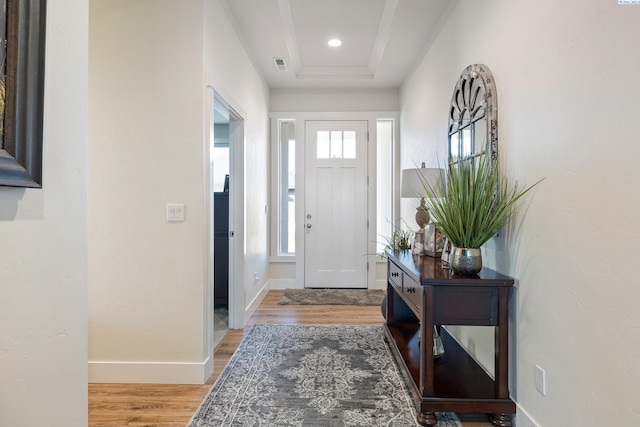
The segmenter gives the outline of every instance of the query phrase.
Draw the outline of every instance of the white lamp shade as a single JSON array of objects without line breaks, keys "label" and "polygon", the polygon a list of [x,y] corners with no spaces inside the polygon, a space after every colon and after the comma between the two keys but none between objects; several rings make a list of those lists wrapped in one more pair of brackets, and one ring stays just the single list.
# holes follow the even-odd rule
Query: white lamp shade
[{"label": "white lamp shade", "polygon": [[414,169],[407,169],[402,171],[401,184],[401,198],[426,198],[427,196],[425,189],[425,185],[427,185],[440,196],[444,188],[443,178],[444,176],[444,169],[438,168],[418,168]]}]

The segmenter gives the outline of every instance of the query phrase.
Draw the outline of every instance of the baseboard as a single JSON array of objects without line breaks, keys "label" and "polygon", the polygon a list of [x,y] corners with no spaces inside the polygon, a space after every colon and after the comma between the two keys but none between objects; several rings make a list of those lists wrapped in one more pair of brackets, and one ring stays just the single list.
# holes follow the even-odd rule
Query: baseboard
[{"label": "baseboard", "polygon": [[517,427],[540,427],[540,425],[534,421],[528,413],[521,406],[516,403],[516,414],[514,426]]},{"label": "baseboard", "polygon": [[267,294],[271,287],[271,279],[265,283],[265,284],[260,290],[254,298],[247,306],[245,309],[244,318],[244,323],[245,325],[252,316],[260,304]]},{"label": "baseboard", "polygon": [[157,384],[204,384],[208,379],[213,371],[213,360],[209,358],[201,363],[157,362],[117,362],[89,361],[88,368],[89,383],[128,383]]},{"label": "baseboard", "polygon": [[270,289],[284,290],[289,289],[295,289],[296,287],[296,283],[295,279],[270,279],[269,281],[269,285]]},{"label": "baseboard", "polygon": [[387,280],[376,280],[369,289],[384,290],[388,289],[387,288]]},{"label": "baseboard", "polygon": [[207,357],[207,359],[203,364],[203,379],[202,383],[197,383],[200,384],[205,384],[214,372],[214,361],[213,354],[211,357]]}]

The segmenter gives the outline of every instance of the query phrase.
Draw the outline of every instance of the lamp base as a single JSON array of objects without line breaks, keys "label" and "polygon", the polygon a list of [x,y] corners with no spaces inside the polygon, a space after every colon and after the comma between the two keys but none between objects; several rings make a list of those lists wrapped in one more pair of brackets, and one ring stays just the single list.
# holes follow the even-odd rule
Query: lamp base
[{"label": "lamp base", "polygon": [[425,203],[425,199],[421,197],[420,201],[420,205],[416,208],[416,212],[415,219],[417,223],[421,230],[428,224],[430,220],[430,216],[428,208]]}]

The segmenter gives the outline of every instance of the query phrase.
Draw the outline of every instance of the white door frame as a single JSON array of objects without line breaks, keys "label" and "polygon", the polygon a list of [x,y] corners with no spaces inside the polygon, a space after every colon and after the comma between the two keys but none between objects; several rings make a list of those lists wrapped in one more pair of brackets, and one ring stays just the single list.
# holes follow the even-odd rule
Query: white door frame
[{"label": "white door frame", "polygon": [[229,141],[230,145],[230,173],[229,186],[230,196],[229,229],[230,233],[229,244],[229,327],[233,329],[244,328],[245,296],[243,279],[245,258],[244,259],[245,223],[244,213],[245,209],[244,178],[245,174],[244,167],[245,148],[244,141],[244,119],[235,110],[230,109]]},{"label": "white door frame", "polygon": [[206,96],[208,113],[206,128],[208,132],[205,144],[204,156],[205,170],[205,193],[206,209],[205,228],[206,232],[205,243],[205,279],[206,287],[203,294],[204,314],[205,360],[213,361],[213,331],[214,323],[213,319],[214,305],[214,213],[213,166],[211,162],[211,156],[214,145],[214,111],[216,104],[227,112],[229,117],[229,189],[230,193],[229,206],[229,231],[234,233],[229,239],[229,328],[244,328],[244,291],[241,280],[243,276],[244,262],[244,157],[245,153],[244,142],[244,119],[237,109],[231,106],[221,94],[208,84]]},{"label": "white door frame", "polygon": [[[368,151],[368,166],[370,181],[368,189],[368,208],[370,224],[376,224],[376,185],[374,177],[376,176],[376,162],[377,120],[382,119],[392,119],[395,123],[395,139],[399,142],[400,114],[396,111],[348,112],[343,113],[325,112],[298,112],[284,111],[270,114],[272,121],[272,126],[277,126],[278,120],[286,119],[295,121],[295,137],[297,142],[296,147],[296,171],[304,171],[306,153],[305,148],[305,121],[310,120],[368,120],[370,147]],[[297,193],[296,208],[296,245],[297,251],[295,256],[286,260],[279,260],[270,262],[282,262],[295,263],[295,282],[294,287],[300,289],[304,288],[305,266],[304,242],[305,206],[306,201],[304,191],[299,191],[305,188],[306,182],[304,173],[297,173],[296,178],[296,189]],[[368,238],[368,252],[369,270],[367,276],[367,288],[372,289],[380,286],[376,281],[376,264],[381,258],[375,255],[376,247],[376,241],[380,239],[376,234],[375,227],[369,227]],[[399,185],[395,182],[394,189]]]}]

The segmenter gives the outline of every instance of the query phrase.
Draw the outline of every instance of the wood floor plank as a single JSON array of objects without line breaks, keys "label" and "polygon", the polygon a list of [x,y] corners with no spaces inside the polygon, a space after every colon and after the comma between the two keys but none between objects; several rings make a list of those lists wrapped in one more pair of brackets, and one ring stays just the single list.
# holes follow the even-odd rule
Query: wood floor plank
[{"label": "wood floor plank", "polygon": [[[272,290],[267,295],[250,320],[245,330],[230,330],[217,347],[214,356],[214,372],[205,385],[109,384],[89,384],[89,427],[164,427],[185,426],[191,418],[239,344],[249,326],[256,324],[314,324],[337,325],[380,325],[384,323],[380,308],[376,306],[335,306],[277,305],[284,291]],[[484,416],[460,414],[464,427],[491,427]]]}]

